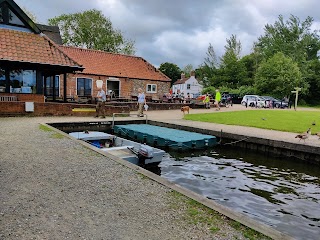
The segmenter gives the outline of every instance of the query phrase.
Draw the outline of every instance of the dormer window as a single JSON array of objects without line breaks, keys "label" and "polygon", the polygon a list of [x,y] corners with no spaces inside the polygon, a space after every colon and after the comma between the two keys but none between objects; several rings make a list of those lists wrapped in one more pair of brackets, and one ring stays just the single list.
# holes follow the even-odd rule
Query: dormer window
[{"label": "dormer window", "polygon": [[0,23],[8,25],[18,26],[21,27],[26,27],[26,26],[23,22],[12,9],[10,9],[8,5],[4,3],[5,4],[0,5]]},{"label": "dormer window", "polygon": [[9,12],[9,24],[17,25],[20,26],[24,26],[23,22],[18,18],[16,14],[15,14],[9,9],[8,8]]}]

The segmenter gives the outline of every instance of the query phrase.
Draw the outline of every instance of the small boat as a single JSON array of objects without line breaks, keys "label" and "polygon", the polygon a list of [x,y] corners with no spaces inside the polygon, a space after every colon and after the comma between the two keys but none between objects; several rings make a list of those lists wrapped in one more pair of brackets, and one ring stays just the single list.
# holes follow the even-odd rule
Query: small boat
[{"label": "small boat", "polygon": [[81,132],[72,132],[68,134],[77,139],[85,141],[105,152],[107,152],[113,155],[121,158],[135,164],[142,166],[148,164],[161,162],[165,151],[157,148],[152,147],[148,145],[136,142],[129,140],[110,134],[102,132],[94,131],[85,131]]}]

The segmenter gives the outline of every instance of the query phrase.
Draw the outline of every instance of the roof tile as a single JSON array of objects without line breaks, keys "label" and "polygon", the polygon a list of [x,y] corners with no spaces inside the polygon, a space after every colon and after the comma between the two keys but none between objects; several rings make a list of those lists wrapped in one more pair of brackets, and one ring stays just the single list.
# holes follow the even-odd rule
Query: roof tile
[{"label": "roof tile", "polygon": [[31,33],[13,30],[0,28],[0,34],[1,38],[0,45],[0,60],[18,61],[22,62],[35,63],[56,65],[65,66],[73,66],[71,67],[79,66],[79,64],[73,60],[59,49],[60,48],[56,45],[44,35],[42,35]]},{"label": "roof tile", "polygon": [[60,46],[63,52],[79,63],[85,68],[82,73],[116,77],[125,77],[137,79],[144,79],[164,81],[171,81],[168,77],[159,71],[153,66],[141,57],[132,56],[128,55],[111,53],[102,51],[85,49],[72,47]]}]

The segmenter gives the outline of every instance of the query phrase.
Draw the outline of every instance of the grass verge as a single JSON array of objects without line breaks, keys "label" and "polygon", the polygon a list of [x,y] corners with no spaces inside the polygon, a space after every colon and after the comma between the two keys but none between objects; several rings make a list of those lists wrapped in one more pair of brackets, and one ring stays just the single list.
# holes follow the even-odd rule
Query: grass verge
[{"label": "grass verge", "polygon": [[[256,231],[245,226],[240,223],[228,218],[225,216],[205,206],[200,203],[181,194],[175,191],[171,191],[170,194],[176,201],[171,202],[171,207],[174,209],[179,209],[184,208],[184,220],[190,224],[193,225],[201,226],[208,230],[214,235],[221,235],[226,224],[238,231],[245,237],[251,240],[270,239],[270,238]],[[232,236],[236,239],[237,239],[237,236]]]},{"label": "grass verge", "polygon": [[221,112],[198,114],[193,114],[185,115],[184,119],[189,120],[222,124],[231,125],[247,126],[252,127],[282,131],[289,132],[299,133],[304,132],[310,127],[312,133],[320,132],[320,111],[303,111],[269,110],[248,110],[246,111]]}]

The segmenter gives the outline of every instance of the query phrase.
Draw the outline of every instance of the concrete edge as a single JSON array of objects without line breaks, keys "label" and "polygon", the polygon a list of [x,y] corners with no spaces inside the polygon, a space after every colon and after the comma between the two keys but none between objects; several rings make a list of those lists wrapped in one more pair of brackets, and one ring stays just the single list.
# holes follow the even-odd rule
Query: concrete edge
[{"label": "concrete edge", "polygon": [[279,231],[266,224],[256,221],[241,213],[233,211],[229,208],[222,205],[201,195],[191,191],[179,185],[173,183],[157,175],[138,166],[127,161],[105,152],[101,151],[92,145],[81,140],[76,139],[64,132],[51,126],[46,123],[39,123],[55,131],[72,140],[77,142],[82,145],[108,158],[145,176],[154,181],[180,193],[204,205],[209,208],[218,212],[228,217],[229,218],[242,224],[275,240],[294,240],[294,238]]}]

